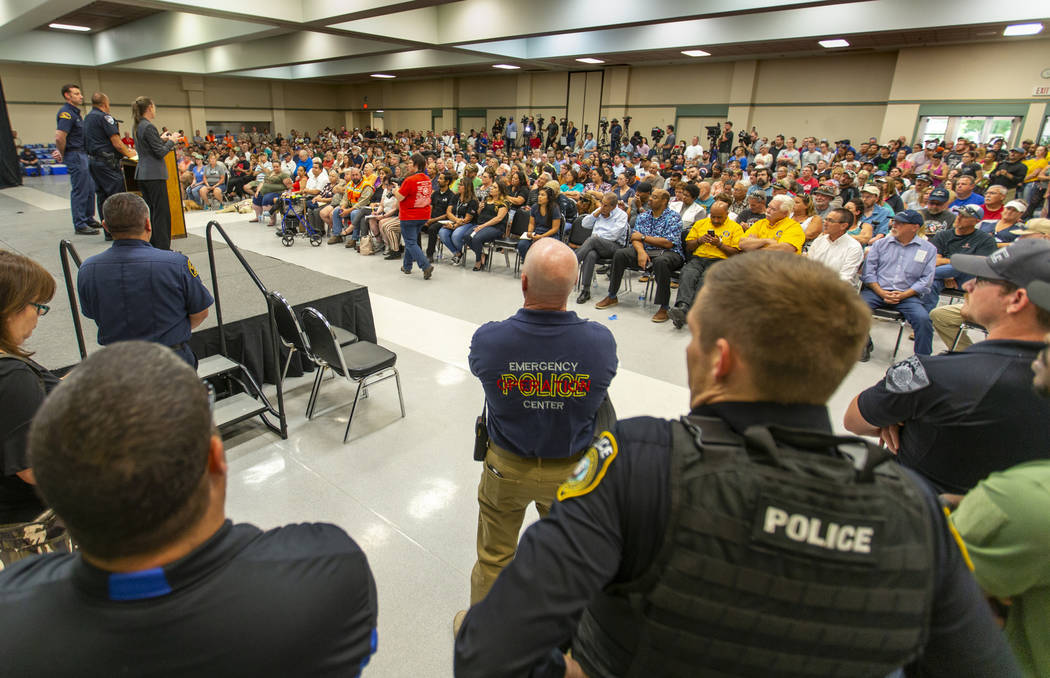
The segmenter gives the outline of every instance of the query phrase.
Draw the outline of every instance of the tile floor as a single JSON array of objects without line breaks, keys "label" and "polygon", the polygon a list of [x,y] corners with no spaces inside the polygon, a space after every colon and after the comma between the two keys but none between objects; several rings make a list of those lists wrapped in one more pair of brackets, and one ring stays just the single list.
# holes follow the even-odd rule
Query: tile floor
[{"label": "tile floor", "polygon": [[[497,258],[491,274],[438,263],[432,280],[400,274],[397,262],[359,255],[340,246],[311,247],[305,239],[285,248],[268,227],[247,223],[248,215],[190,212],[187,217],[190,233],[202,234],[209,218],[221,222],[239,247],[369,286],[379,343],[397,352],[408,417],[401,420],[393,381],[376,385],[358,410],[349,444],[340,443],[349,407],[342,407],[306,423],[304,416],[310,379],[288,381],[289,438],[283,441],[256,425],[244,424],[226,438],[230,470],[227,513],[235,520],[251,522],[265,528],[298,521],[328,521],[343,527],[360,543],[370,559],[379,590],[379,650],[366,674],[375,678],[412,676],[451,676],[451,616],[467,602],[469,573],[474,560],[478,467],[471,459],[473,421],[482,402],[482,391],[465,365],[470,337],[479,324],[514,314],[521,301],[519,281]],[[650,415],[677,416],[688,409],[684,354],[688,330],[676,331],[670,323],[655,325],[648,321],[655,309],[639,301],[639,285],[633,293],[621,293],[621,305],[606,313],[570,300],[570,308],[613,329],[621,365],[610,394],[620,416]],[[53,225],[26,254],[51,257],[68,229],[69,213],[53,199],[69,195],[65,177],[28,178],[24,188],[0,191],[0,248],[7,229]],[[873,330],[876,347],[872,361],[857,365],[829,404],[832,419],[838,429],[848,401],[859,391],[877,381],[888,366],[897,326],[878,322]],[[325,381],[318,409],[352,400],[353,390],[347,382]],[[79,238],[76,245],[89,251],[92,238]],[[48,354],[42,342],[39,357],[47,365]],[[905,336],[900,357],[911,353]],[[593,299],[601,299],[604,289],[596,285]]]}]

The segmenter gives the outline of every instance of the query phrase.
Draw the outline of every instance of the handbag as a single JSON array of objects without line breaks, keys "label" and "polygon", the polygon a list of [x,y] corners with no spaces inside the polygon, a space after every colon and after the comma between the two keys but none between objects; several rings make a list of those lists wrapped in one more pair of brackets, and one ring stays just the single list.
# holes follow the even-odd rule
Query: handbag
[{"label": "handbag", "polygon": [[475,427],[475,440],[473,457],[475,461],[484,461],[487,452],[489,441],[489,436],[487,430],[487,401],[484,406],[481,415],[477,417]]}]

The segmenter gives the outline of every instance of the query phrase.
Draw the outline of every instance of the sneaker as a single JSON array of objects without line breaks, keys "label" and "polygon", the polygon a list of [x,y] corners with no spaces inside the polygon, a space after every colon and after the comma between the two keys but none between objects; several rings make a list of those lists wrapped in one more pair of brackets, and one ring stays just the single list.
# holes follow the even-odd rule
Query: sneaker
[{"label": "sneaker", "polygon": [[402,257],[401,253],[397,251],[389,251],[384,256],[384,260],[390,260],[401,259]]},{"label": "sneaker", "polygon": [[860,362],[869,362],[873,348],[873,343],[869,335],[867,342],[860,358]]},{"label": "sneaker", "polygon": [[457,636],[460,629],[467,613],[467,610],[460,610],[454,615],[453,624],[453,634],[454,638]]},{"label": "sneaker", "polygon": [[575,302],[579,304],[583,304],[590,300],[591,296],[590,292],[586,290],[582,290]]},{"label": "sneaker", "polygon": [[411,270],[405,267],[400,267],[401,272],[402,272],[407,275],[409,275],[413,272]]},{"label": "sneaker", "polygon": [[668,309],[664,308],[660,308],[654,315],[651,319],[652,322],[657,323],[661,323],[669,321]]},{"label": "sneaker", "polygon": [[462,253],[457,253],[452,256],[451,261],[452,265],[459,265],[461,262],[463,256]]},{"label": "sneaker", "polygon": [[434,267],[432,263],[428,268],[423,271],[423,279],[428,280],[431,278],[434,271]]},{"label": "sneaker", "polygon": [[618,299],[613,297],[609,297],[607,296],[595,304],[595,308],[602,309],[614,306],[618,304]]},{"label": "sneaker", "polygon": [[337,244],[344,241],[344,236],[332,236],[327,240],[327,244],[332,245]]},{"label": "sneaker", "polygon": [[352,248],[356,249],[357,241],[351,237],[345,241],[344,246],[347,248]]},{"label": "sneaker", "polygon": [[676,329],[681,329],[686,323],[686,310],[684,307],[676,306],[668,310],[667,314]]}]

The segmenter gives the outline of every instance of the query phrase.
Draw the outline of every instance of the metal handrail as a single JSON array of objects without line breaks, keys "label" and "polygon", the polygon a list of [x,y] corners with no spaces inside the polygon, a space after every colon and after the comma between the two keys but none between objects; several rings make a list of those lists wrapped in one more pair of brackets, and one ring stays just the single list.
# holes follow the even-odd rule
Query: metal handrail
[{"label": "metal handrail", "polygon": [[64,239],[60,241],[60,259],[72,316],[81,360],[87,357],[86,347],[75,289],[72,280],[69,258],[76,264],[78,271],[82,264],[82,260],[71,241]]},{"label": "metal handrail", "polygon": [[[273,304],[270,293],[240,251],[217,221],[208,221],[206,229],[206,241],[212,280],[212,294],[215,304],[216,318],[219,334],[221,355],[228,357],[224,323],[222,317],[218,280],[214,253],[213,230],[217,230],[220,235],[266,300],[271,332],[271,346],[274,364],[280,369],[280,341]],[[282,379],[278,378],[276,382],[276,391],[278,406],[276,413],[280,421],[279,432],[283,439],[287,437],[287,424],[284,404]],[[267,402],[260,387],[259,394]]]}]

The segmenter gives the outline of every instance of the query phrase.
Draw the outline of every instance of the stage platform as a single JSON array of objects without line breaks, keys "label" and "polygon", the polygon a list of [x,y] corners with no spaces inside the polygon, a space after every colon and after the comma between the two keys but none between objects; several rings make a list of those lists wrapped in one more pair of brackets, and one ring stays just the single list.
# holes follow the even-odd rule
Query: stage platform
[{"label": "stage platform", "polygon": [[[376,334],[367,287],[271,257],[242,250],[243,256],[266,288],[280,292],[298,311],[310,305],[322,312],[333,325],[346,328],[366,340],[376,342]],[[267,306],[263,295],[216,231],[214,247],[219,293],[227,341],[227,356],[245,365],[257,379],[273,384],[282,366],[275,365],[268,350],[269,330]],[[40,322],[29,343],[37,361],[50,367],[71,366],[80,359],[61,266],[58,243],[61,237],[68,237],[83,260],[109,246],[98,237],[60,236],[51,247],[41,247],[40,233],[26,227],[4,230],[0,248],[17,251],[38,261],[55,276],[57,288],[46,322]],[[208,289],[215,293],[205,238],[196,234],[172,241],[172,248],[188,256]],[[198,358],[220,353],[220,345],[215,306],[205,321],[194,333],[190,343]],[[98,349],[95,322],[80,316],[88,352]],[[298,376],[313,368],[295,356],[289,370],[289,376]]]}]

